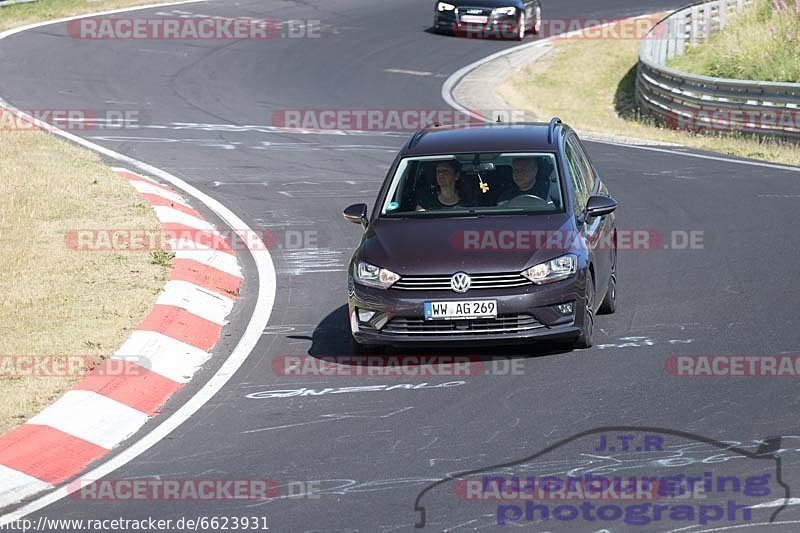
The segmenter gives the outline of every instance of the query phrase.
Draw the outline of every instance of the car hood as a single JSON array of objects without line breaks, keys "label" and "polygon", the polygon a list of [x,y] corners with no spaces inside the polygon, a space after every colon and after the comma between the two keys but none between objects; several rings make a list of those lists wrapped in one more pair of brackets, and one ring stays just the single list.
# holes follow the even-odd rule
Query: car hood
[{"label": "car hood", "polygon": [[574,238],[574,224],[567,214],[529,216],[460,218],[379,219],[370,224],[362,240],[360,258],[370,263],[390,270],[400,275],[448,275],[461,270],[472,274],[518,272],[535,264],[557,257],[566,252],[561,242],[547,245],[543,236],[556,236]]}]

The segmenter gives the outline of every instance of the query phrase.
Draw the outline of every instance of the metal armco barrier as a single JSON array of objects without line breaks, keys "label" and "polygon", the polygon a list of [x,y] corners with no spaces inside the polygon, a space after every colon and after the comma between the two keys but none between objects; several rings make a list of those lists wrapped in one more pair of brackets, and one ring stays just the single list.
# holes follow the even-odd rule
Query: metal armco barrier
[{"label": "metal armco barrier", "polygon": [[0,0],[0,8],[16,4],[29,3],[37,1],[38,0]]},{"label": "metal armco barrier", "polygon": [[642,109],[662,119],[667,125],[679,128],[736,131],[781,137],[800,141],[800,83],[777,83],[716,78],[683,72],[667,67],[666,60],[683,54],[687,44],[703,43],[714,33],[724,28],[729,17],[752,4],[754,0],[714,0],[693,4],[678,10],[656,24],[641,43],[636,80],[636,100]]}]

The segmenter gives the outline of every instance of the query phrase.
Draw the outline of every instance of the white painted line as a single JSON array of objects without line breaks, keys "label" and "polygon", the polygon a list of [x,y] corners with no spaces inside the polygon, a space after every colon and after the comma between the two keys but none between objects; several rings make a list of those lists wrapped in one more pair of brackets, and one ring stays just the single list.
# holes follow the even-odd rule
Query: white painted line
[{"label": "white painted line", "polygon": [[433,74],[432,72],[411,70],[394,68],[388,68],[383,70],[388,73],[401,74],[411,75],[418,76],[432,76]]},{"label": "white painted line", "polygon": [[[231,353],[219,369],[201,389],[174,413],[137,441],[85,475],[92,479],[102,478],[128,463],[162,440],[199,410],[221,389],[243,364],[260,339],[270,317],[275,300],[277,279],[271,256],[263,243],[259,241],[250,251],[258,274],[257,296],[253,312],[241,337]],[[165,181],[180,189],[208,207],[246,242],[254,232],[235,214],[221,203],[179,178],[156,167],[106,148],[65,131],[53,128],[48,130],[56,135]],[[68,496],[76,487],[61,486],[55,490],[28,503],[15,510],[0,517],[0,527],[20,519]],[[87,15],[34,24],[0,33],[0,39],[31,29],[85,17]],[[141,6],[93,14],[97,16],[139,10],[155,7],[196,2],[194,0],[182,2]],[[12,106],[0,98],[0,106],[7,109]]]},{"label": "white painted line", "polygon": [[179,259],[190,259],[237,277],[243,277],[240,266],[238,264],[235,256],[229,253],[210,249],[208,250],[191,249],[192,247],[199,248],[193,241],[187,241],[182,239],[178,241],[175,257]]},{"label": "white painted line", "polygon": [[234,300],[185,281],[177,280],[172,280],[167,282],[163,290],[157,298],[156,304],[179,307],[206,320],[222,325],[226,324],[225,318],[229,315],[233,308]]},{"label": "white painted line", "polygon": [[592,140],[591,142],[616,146],[621,147],[629,147],[648,151],[659,152],[679,156],[710,160],[727,163],[752,166],[794,172],[800,172],[800,167],[795,167],[779,164],[730,158],[722,156],[713,156],[680,150],[652,147],[654,146],[629,145],[625,145],[610,141],[600,140]]},{"label": "white painted line", "polygon": [[163,223],[175,223],[187,226],[194,229],[208,231],[215,231],[213,225],[202,219],[188,214],[171,207],[163,206],[154,206],[153,208],[158,219]]},{"label": "white painted line", "polygon": [[[800,524],[800,520],[792,520],[790,521],[760,522],[750,522],[745,524],[731,525],[727,525],[719,527],[714,527],[710,529],[697,529],[698,525],[696,524],[667,531],[664,533],[676,533],[686,531],[690,531],[693,533],[714,533],[724,531],[729,531],[739,529],[746,529],[753,528],[762,529],[762,531],[769,529],[774,530],[777,525]],[[796,526],[790,529],[796,531],[797,527]]]},{"label": "white painted line", "polygon": [[780,507],[785,505],[790,506],[800,505],[800,498],[792,497],[787,499],[779,499],[750,506],[751,509]]},{"label": "white painted line", "polygon": [[188,207],[188,205],[180,195],[166,190],[162,187],[142,181],[135,181],[128,181],[140,194],[150,194],[157,195],[168,200]]},{"label": "white painted line", "polygon": [[2,492],[0,492],[0,508],[12,504],[29,495],[53,488],[50,484],[16,470],[0,465],[0,480],[2,480]]},{"label": "white painted line", "polygon": [[132,435],[148,420],[149,416],[145,413],[102,395],[91,391],[77,390],[69,390],[64,395],[26,423],[34,425],[45,425],[110,450],[115,446]]},{"label": "white painted line", "polygon": [[[197,251],[204,252],[217,251],[232,256],[236,255],[231,251],[219,250],[206,242],[210,242],[210,237],[204,236],[198,239],[193,239],[194,235],[178,231],[168,233],[167,243],[168,249],[174,252],[183,251]],[[219,240],[214,245],[222,244],[222,242],[229,242],[229,237],[214,229],[211,233]]]},{"label": "white painted line", "polygon": [[210,353],[197,348],[157,332],[138,330],[133,332],[123,345],[115,353],[111,358],[129,360],[147,368],[151,371],[179,383],[187,383],[198,369],[211,357]]}]

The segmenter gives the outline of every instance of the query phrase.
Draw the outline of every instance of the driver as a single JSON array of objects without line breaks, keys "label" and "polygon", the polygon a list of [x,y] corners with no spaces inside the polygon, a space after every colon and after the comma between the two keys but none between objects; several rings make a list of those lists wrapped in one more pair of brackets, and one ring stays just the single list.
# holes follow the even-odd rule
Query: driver
[{"label": "driver", "polygon": [[544,200],[548,200],[550,184],[548,176],[538,176],[539,172],[539,165],[536,158],[530,157],[525,158],[515,158],[512,162],[512,175],[515,186],[508,189],[499,195],[498,204],[502,204],[522,195],[532,195],[540,198]]}]

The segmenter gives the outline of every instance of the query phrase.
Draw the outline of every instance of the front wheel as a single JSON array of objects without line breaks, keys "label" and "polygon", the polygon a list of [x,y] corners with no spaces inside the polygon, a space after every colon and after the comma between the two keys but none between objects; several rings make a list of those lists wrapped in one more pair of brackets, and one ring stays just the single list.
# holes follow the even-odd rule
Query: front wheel
[{"label": "front wheel", "polygon": [[616,268],[616,252],[612,264],[612,270],[607,291],[602,303],[598,311],[598,314],[614,314],[617,308],[616,299],[617,269]]},{"label": "front wheel", "polygon": [[591,348],[593,341],[594,311],[593,312],[594,290],[594,283],[591,274],[587,273],[587,277],[585,299],[585,306],[583,320],[580,333],[574,344],[575,348],[580,349]]}]

